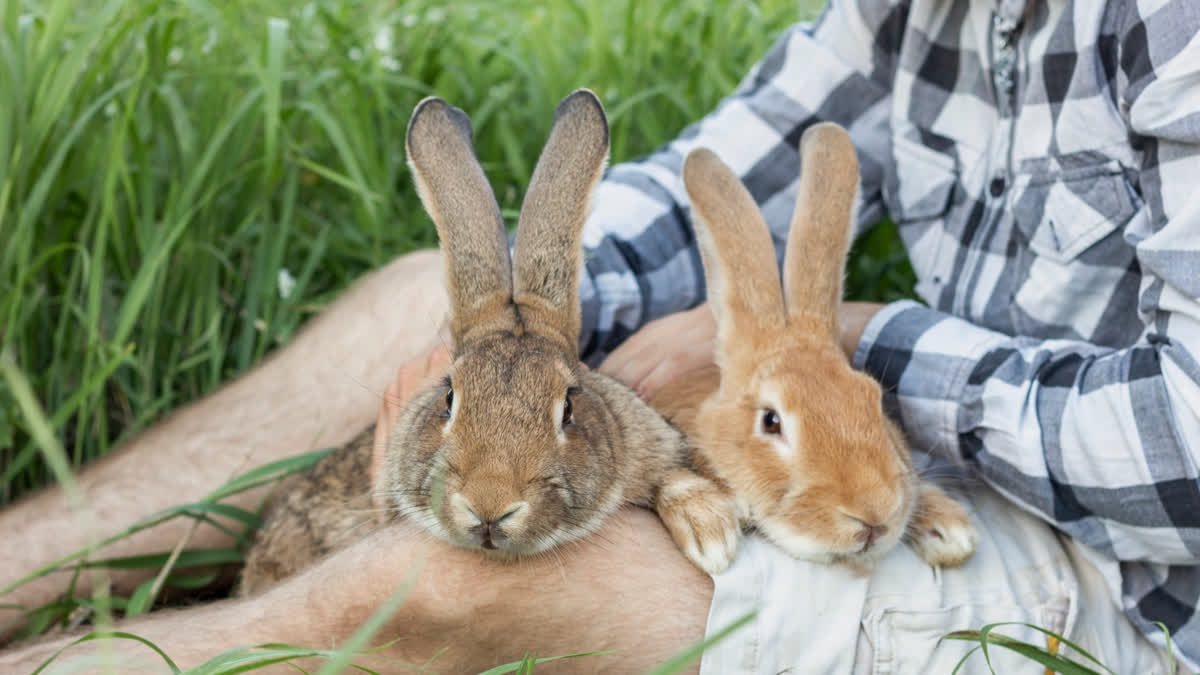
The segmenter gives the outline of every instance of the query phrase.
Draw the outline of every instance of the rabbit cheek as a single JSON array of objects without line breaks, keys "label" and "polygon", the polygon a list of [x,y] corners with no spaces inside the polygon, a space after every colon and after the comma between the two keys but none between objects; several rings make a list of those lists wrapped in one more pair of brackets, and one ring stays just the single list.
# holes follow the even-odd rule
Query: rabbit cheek
[{"label": "rabbit cheek", "polygon": [[736,452],[719,452],[721,461],[717,471],[730,485],[753,519],[768,518],[785,513],[793,495],[798,491],[790,463],[782,458],[771,441],[754,438],[739,443]]},{"label": "rabbit cheek", "polygon": [[818,528],[814,527],[821,518],[815,511],[809,517],[801,519],[808,522],[797,523],[795,518],[773,517],[759,519],[756,523],[757,529],[770,540],[790,555],[799,559],[820,562],[829,562],[834,559],[834,554],[828,541],[823,537],[817,535]]}]

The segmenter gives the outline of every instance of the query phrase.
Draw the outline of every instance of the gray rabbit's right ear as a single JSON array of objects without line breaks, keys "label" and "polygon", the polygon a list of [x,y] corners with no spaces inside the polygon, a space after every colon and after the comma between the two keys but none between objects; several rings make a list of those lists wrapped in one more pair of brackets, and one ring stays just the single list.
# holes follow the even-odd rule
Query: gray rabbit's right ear
[{"label": "gray rabbit's right ear", "polygon": [[785,322],[783,300],[774,248],[768,227],[750,193],[738,177],[710,150],[699,148],[688,153],[683,165],[682,176],[692,207],[693,222],[706,276],[709,304],[716,318],[718,331],[715,354],[719,365],[726,367],[739,354],[751,357],[781,331]]},{"label": "gray rabbit's right ear", "polygon": [[512,302],[512,274],[506,234],[498,205],[473,149],[471,123],[464,112],[435,97],[427,97],[415,107],[406,133],[406,153],[422,203],[435,224],[443,252],[446,284],[450,303],[450,329],[455,345],[463,345],[472,333],[479,334],[496,330],[511,330],[515,325],[515,314]]}]

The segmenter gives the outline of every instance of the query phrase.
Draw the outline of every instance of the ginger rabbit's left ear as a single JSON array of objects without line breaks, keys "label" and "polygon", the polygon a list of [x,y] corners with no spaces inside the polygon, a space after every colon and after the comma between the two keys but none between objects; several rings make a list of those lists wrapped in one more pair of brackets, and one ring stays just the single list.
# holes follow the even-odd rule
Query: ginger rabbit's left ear
[{"label": "ginger rabbit's left ear", "polygon": [[784,323],[784,306],[774,248],[767,226],[752,196],[735,174],[711,151],[699,147],[688,154],[681,174],[692,205],[693,222],[706,276],[709,304],[715,316],[718,329],[715,354],[718,365],[724,368],[732,363],[750,359],[759,351],[761,337],[781,330]]}]

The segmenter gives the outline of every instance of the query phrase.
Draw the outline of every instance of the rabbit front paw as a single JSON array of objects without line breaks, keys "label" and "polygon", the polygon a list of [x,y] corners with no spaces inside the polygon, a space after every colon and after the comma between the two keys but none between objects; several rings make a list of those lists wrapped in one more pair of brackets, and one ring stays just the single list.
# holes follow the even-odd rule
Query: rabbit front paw
[{"label": "rabbit front paw", "polygon": [[661,487],[656,502],[657,513],[684,555],[702,570],[711,575],[716,575],[727,569],[735,557],[741,530],[735,501],[728,491],[710,480],[690,471],[676,470]]},{"label": "rabbit front paw", "polygon": [[908,527],[907,539],[910,545],[930,565],[955,566],[963,564],[976,550],[977,534],[964,506],[931,483],[922,483],[916,511]]}]

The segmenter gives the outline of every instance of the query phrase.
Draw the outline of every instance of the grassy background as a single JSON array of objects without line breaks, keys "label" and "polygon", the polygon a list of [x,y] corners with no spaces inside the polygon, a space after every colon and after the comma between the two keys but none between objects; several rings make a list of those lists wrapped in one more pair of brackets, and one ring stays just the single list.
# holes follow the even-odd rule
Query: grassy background
[{"label": "grassy background", "polygon": [[[412,248],[435,244],[433,229],[420,207],[404,163],[402,133],[414,103],[434,92],[471,113],[481,158],[506,213],[516,208],[560,96],[581,85],[597,90],[610,113],[614,162],[645,154],[713,107],[788,24],[814,14],[819,0],[687,0],[665,4],[626,0],[569,0],[537,6],[518,0],[444,2],[377,0],[92,0],[2,0],[0,23],[0,345],[26,377],[75,467],[106,452],[168,411],[211,390],[256,362],[364,271]],[[0,378],[0,506],[50,478],[27,422]],[[859,297],[890,298],[908,293],[911,281],[893,233],[886,229],[860,245],[851,269],[850,290]],[[281,293],[281,274],[295,281],[289,293]]]}]

